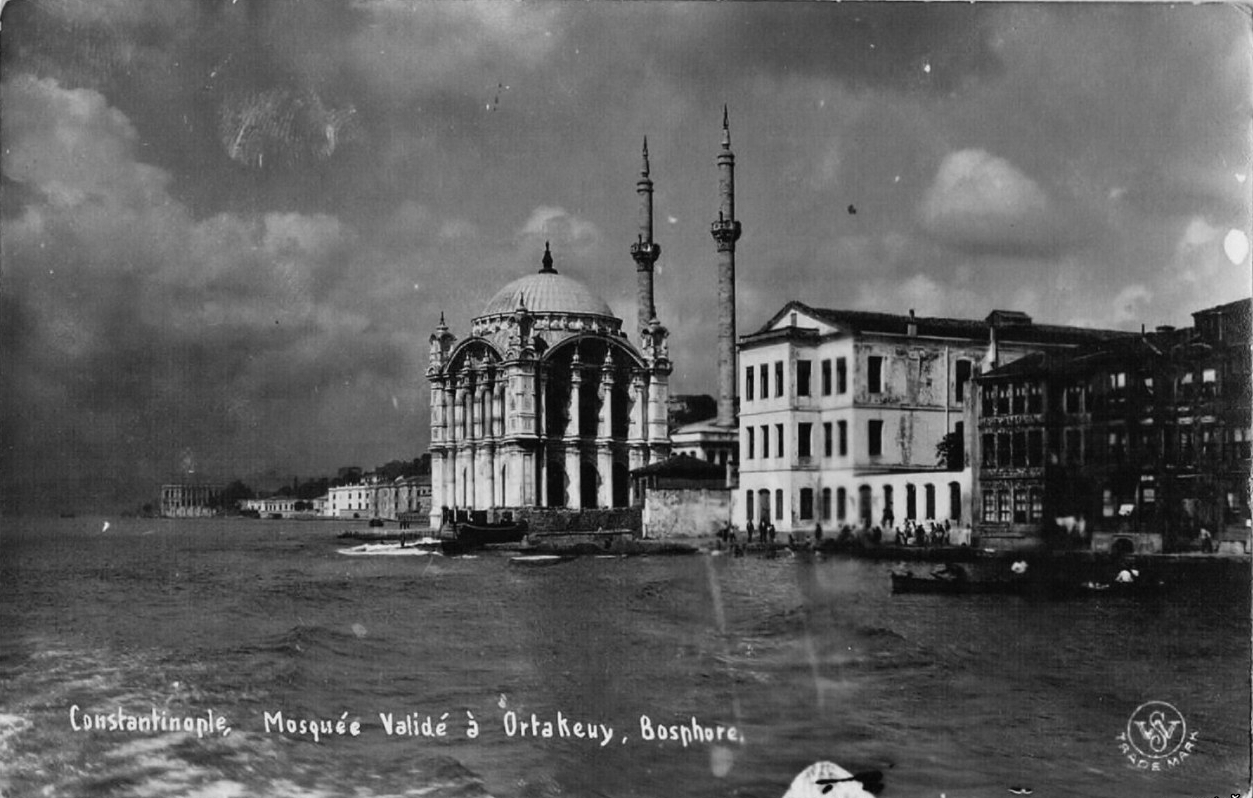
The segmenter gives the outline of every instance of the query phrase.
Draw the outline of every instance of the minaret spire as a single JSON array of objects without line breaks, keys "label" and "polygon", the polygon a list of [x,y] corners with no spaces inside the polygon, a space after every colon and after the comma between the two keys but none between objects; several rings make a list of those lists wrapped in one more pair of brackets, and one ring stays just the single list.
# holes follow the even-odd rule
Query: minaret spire
[{"label": "minaret spire", "polygon": [[636,190],[640,197],[639,220],[639,230],[637,242],[631,246],[631,254],[637,266],[637,331],[641,333],[647,329],[656,316],[654,297],[653,275],[654,265],[660,254],[660,247],[653,240],[653,183],[651,179],[647,136],[643,142],[641,171]]},{"label": "minaret spire", "polygon": [[741,235],[741,224],[735,217],[734,192],[734,155],[731,149],[727,107],[724,103],[721,150],[715,159],[719,170],[719,185],[720,207],[717,220],[711,225],[711,233],[716,242],[718,254],[718,377],[719,391],[716,424],[725,427],[736,427],[736,350],[735,244]]}]

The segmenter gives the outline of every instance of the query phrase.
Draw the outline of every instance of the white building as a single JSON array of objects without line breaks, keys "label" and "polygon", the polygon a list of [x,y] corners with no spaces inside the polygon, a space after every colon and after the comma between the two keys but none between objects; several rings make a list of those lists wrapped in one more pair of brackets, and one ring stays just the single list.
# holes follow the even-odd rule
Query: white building
[{"label": "white building", "polygon": [[937,449],[949,434],[955,458],[969,448],[964,409],[972,375],[1036,350],[1069,347],[1115,334],[1107,331],[1034,324],[1026,314],[996,310],[982,321],[813,308],[793,300],[756,333],[742,337],[739,347],[739,482],[732,515],[736,524],[772,522],[779,531],[812,531],[817,525],[891,528],[908,520],[949,522],[956,527],[970,524],[970,469],[951,470],[940,464]]}]

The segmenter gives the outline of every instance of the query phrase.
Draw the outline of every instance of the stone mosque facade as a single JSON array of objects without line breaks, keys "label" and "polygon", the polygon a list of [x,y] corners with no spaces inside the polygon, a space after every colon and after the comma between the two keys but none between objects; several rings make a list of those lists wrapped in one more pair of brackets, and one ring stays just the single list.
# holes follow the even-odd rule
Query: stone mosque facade
[{"label": "stone mosque facade", "polygon": [[653,241],[652,185],[646,141],[637,192],[640,198],[639,236],[630,249],[637,271],[638,306],[637,337],[634,343],[606,302],[578,280],[559,272],[547,243],[538,272],[517,279],[498,290],[459,340],[442,318],[430,340],[430,399],[432,490],[431,526],[438,529],[446,510],[469,511],[515,508],[608,508],[634,505],[629,472],[671,456],[671,441],[668,426],[669,375],[668,332],[657,318],[653,298],[653,269],[661,248]]}]

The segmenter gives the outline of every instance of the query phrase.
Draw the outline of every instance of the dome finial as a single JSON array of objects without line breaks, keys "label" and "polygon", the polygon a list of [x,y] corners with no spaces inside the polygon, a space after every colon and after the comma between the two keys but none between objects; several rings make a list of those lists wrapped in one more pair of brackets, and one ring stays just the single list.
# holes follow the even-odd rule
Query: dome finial
[{"label": "dome finial", "polygon": [[556,271],[553,267],[553,261],[548,240],[545,243],[545,250],[542,261],[542,268],[540,271],[541,274],[546,273],[556,273]]}]

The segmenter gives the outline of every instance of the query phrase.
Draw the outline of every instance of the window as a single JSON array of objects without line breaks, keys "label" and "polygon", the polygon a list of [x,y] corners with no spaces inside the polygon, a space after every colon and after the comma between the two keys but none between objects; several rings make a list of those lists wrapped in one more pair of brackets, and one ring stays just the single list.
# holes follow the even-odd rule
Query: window
[{"label": "window", "polygon": [[997,519],[997,509],[996,494],[990,490],[986,490],[983,494],[983,520],[987,522],[995,522]]},{"label": "window", "polygon": [[1212,383],[1216,382],[1216,370],[1213,368],[1208,368],[1202,370],[1202,383]]},{"label": "window", "polygon": [[1010,386],[1006,384],[996,385],[996,414],[1001,415],[1008,415],[1010,412]]},{"label": "window", "polygon": [[948,486],[949,488],[949,519],[956,521],[961,519],[961,492],[960,483],[956,482],[950,482]]},{"label": "window", "polygon": [[822,520],[827,521],[831,520],[832,502],[832,492],[830,488],[823,488],[821,495],[821,506],[820,511]]},{"label": "window", "polygon": [[997,435],[997,454],[996,461],[999,467],[1005,468],[1012,465],[1010,446],[1010,435],[1007,433],[1001,433]]},{"label": "window", "polygon": [[1011,493],[1007,490],[998,491],[998,520],[1003,523],[1010,523],[1012,519]]},{"label": "window", "polygon": [[775,516],[776,520],[782,520],[783,516],[783,491],[780,489],[776,489],[775,494]]},{"label": "window", "polygon": [[751,489],[746,491],[745,498],[745,506],[746,512],[745,517],[748,523],[752,523],[755,516],[754,509],[754,493]]},{"label": "window", "polygon": [[1020,430],[1012,433],[1012,439],[1011,462],[1014,467],[1019,468],[1027,466],[1027,439],[1026,432]]},{"label": "window", "polygon": [[1080,386],[1066,386],[1063,399],[1064,412],[1069,413],[1077,413],[1081,412],[1081,402],[1082,390]]},{"label": "window", "polygon": [[1028,431],[1027,448],[1027,465],[1030,467],[1037,467],[1043,465],[1044,459],[1043,431],[1037,429]]},{"label": "window", "polygon": [[764,399],[768,398],[769,394],[769,374],[767,364],[761,364],[759,367],[760,389],[759,398]]},{"label": "window", "polygon": [[847,365],[846,358],[841,357],[836,360],[836,375],[837,381],[836,388],[837,394],[844,395],[847,391]]},{"label": "window", "polygon": [[812,423],[808,423],[803,422],[797,424],[797,433],[798,437],[797,448],[797,455],[801,458],[808,458],[812,456],[811,446],[812,430]]},{"label": "window", "polygon": [[836,519],[842,521],[846,519],[846,505],[847,497],[845,488],[841,487],[836,490]]},{"label": "window", "polygon": [[770,457],[770,449],[769,426],[764,424],[761,428],[762,458],[764,459]]},{"label": "window", "polygon": [[1109,374],[1110,380],[1110,388],[1113,390],[1118,390],[1126,388],[1126,372],[1118,372]]},{"label": "window", "polygon": [[1027,386],[1027,413],[1037,414],[1043,412],[1043,396],[1041,386],[1037,383],[1033,383]]},{"label": "window", "polygon": [[981,390],[981,413],[984,417],[995,415],[995,388],[992,386],[983,386]]},{"label": "window", "polygon": [[883,357],[879,356],[869,356],[867,362],[867,389],[869,393],[876,394],[881,393],[882,387],[882,371]]},{"label": "window", "polygon": [[928,482],[924,487],[925,515],[925,519],[934,519],[936,516],[936,499],[935,486]]},{"label": "window", "polygon": [[1014,523],[1027,523],[1028,493],[1026,489],[1021,487],[1015,489],[1013,494],[1014,498],[1013,519]]},{"label": "window", "polygon": [[868,454],[871,456],[878,456],[882,454],[882,435],[883,421],[878,419],[868,421]]},{"label": "window", "polygon": [[784,457],[784,443],[783,424],[776,424],[775,426],[777,457],[781,458]]},{"label": "window", "polygon": [[1082,464],[1084,460],[1082,448],[1082,433],[1080,429],[1067,428],[1064,433],[1065,441],[1065,455],[1067,463],[1076,464]]},{"label": "window", "polygon": [[883,499],[884,503],[883,520],[884,526],[893,526],[895,517],[894,512],[894,504],[893,487],[890,485],[885,485],[883,489]]},{"label": "window", "polygon": [[755,456],[755,439],[754,430],[751,426],[746,429],[746,439],[745,443],[746,447],[745,459],[753,459]]},{"label": "window", "polygon": [[1043,515],[1042,490],[1037,487],[1030,488],[1030,498],[1029,521],[1038,521],[1042,519]]},{"label": "window", "polygon": [[993,468],[997,466],[996,449],[996,436],[990,433],[986,433],[981,436],[981,456],[983,468]]},{"label": "window", "polygon": [[972,365],[971,361],[962,359],[957,361],[955,365],[955,399],[957,403],[962,403],[965,398],[965,388],[971,377],[972,369]]},{"label": "window", "polygon": [[1021,384],[1014,384],[1012,391],[1012,413],[1016,415],[1022,414],[1026,412],[1026,386]]},{"label": "window", "polygon": [[797,374],[796,372],[797,386],[796,392],[797,396],[810,396],[811,364],[811,360],[798,360],[796,363]]},{"label": "window", "polygon": [[783,361],[775,361],[774,367],[775,377],[775,396],[780,398],[783,394],[784,383],[783,376]]},{"label": "window", "polygon": [[1123,462],[1126,457],[1126,451],[1127,435],[1125,430],[1115,430],[1110,432],[1108,436],[1109,450],[1109,460],[1112,462]]},{"label": "window", "polygon": [[751,401],[754,397],[754,378],[755,372],[754,367],[748,366],[745,370],[745,391],[746,401]]},{"label": "window", "polygon": [[831,422],[823,422],[824,444],[824,457],[831,457],[833,454],[833,426]]},{"label": "window", "polygon": [[847,421],[842,420],[838,422],[839,444],[839,456],[847,456],[848,452],[848,428]]},{"label": "window", "polygon": [[917,520],[917,507],[916,486],[909,482],[906,486],[906,501],[905,518],[909,520]]},{"label": "window", "polygon": [[799,495],[800,503],[799,514],[801,520],[813,520],[813,499],[814,497],[812,488],[802,488]]},{"label": "window", "polygon": [[832,371],[830,359],[825,359],[821,361],[820,369],[821,377],[821,392],[823,396],[829,396],[832,392]]}]

